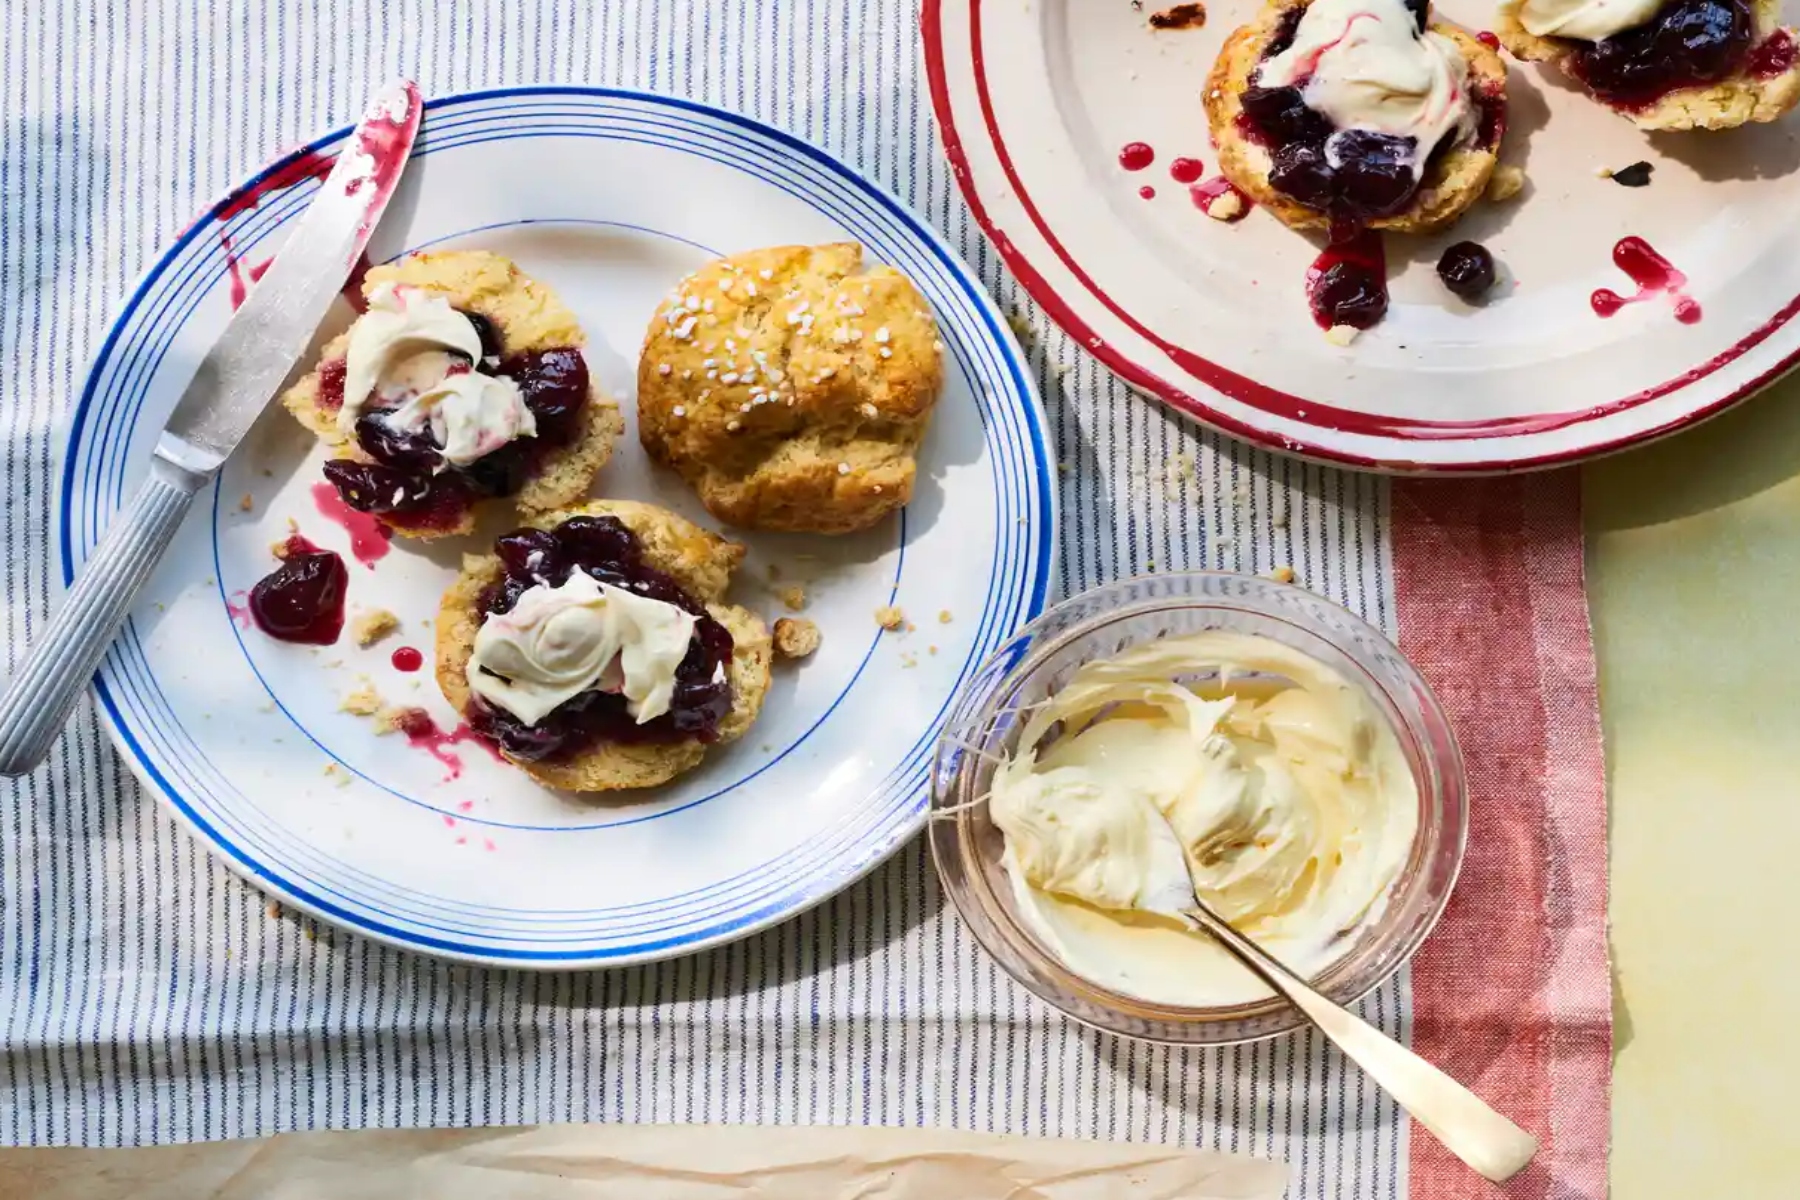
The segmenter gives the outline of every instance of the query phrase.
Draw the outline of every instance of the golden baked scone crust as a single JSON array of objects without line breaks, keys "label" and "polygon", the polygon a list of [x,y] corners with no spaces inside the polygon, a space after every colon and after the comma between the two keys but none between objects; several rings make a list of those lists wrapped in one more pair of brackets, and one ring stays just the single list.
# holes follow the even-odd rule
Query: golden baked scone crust
[{"label": "golden baked scone crust", "polygon": [[[364,295],[383,282],[423,288],[444,295],[455,308],[483,316],[493,324],[507,353],[584,346],[586,341],[574,316],[548,287],[526,276],[512,261],[487,251],[446,251],[415,254],[368,270],[363,285]],[[480,503],[512,503],[525,515],[556,510],[582,498],[623,432],[624,422],[616,403],[591,382],[583,436],[545,455],[537,470],[515,496]],[[360,448],[336,429],[337,413],[318,404],[320,374],[325,364],[344,359],[349,339],[348,330],[325,344],[317,367],[282,394],[282,402],[300,422],[343,455],[367,462]],[[427,539],[471,532],[477,519],[473,508],[458,527],[411,526],[398,514],[381,514],[380,521],[401,535]]]},{"label": "golden baked scone crust", "polygon": [[733,525],[767,530],[842,533],[867,527],[910,500],[916,473],[915,456],[942,384],[942,348],[935,319],[912,281],[887,266],[865,267],[859,244],[766,248],[713,261],[684,280],[658,309],[647,334],[638,373],[638,436],[652,457],[678,471],[714,516]]},{"label": "golden baked scone crust", "polygon": [[[1764,79],[1743,72],[1712,85],[1674,90],[1643,109],[1610,108],[1646,131],[1717,130],[1776,120],[1800,103],[1800,61],[1782,73]],[[1550,63],[1574,79],[1564,64],[1566,59],[1584,44],[1578,40],[1556,37],[1539,37],[1526,30],[1519,19],[1524,0],[1502,0],[1497,10],[1495,31],[1505,47],[1521,60]],[[1755,46],[1780,30],[1781,0],[1751,0]]]},{"label": "golden baked scone crust", "polygon": [[[1236,29],[1225,43],[1207,81],[1204,104],[1221,171],[1230,182],[1293,229],[1324,229],[1331,225],[1330,215],[1296,202],[1271,186],[1267,177],[1273,161],[1268,150],[1245,137],[1238,124],[1242,95],[1264,56],[1264,50],[1288,9],[1306,6],[1311,0],[1272,0],[1254,20]],[[1498,147],[1469,146],[1454,150],[1430,166],[1410,206],[1402,212],[1366,222],[1371,228],[1401,233],[1427,233],[1444,228],[1461,216],[1484,192],[1498,160]],[[1497,53],[1457,27],[1435,22],[1428,28],[1454,42],[1469,66],[1471,87],[1504,91],[1506,66]]]},{"label": "golden baked scone crust", "polygon": [[[733,635],[734,649],[728,672],[732,687],[732,710],[719,722],[717,746],[742,737],[758,715],[770,681],[772,649],[770,633],[761,619],[747,609],[722,603],[732,574],[744,556],[744,547],[711,533],[674,514],[648,504],[625,501],[594,501],[562,511],[534,516],[527,524],[547,530],[576,515],[613,516],[639,538],[646,563],[671,576]],[[577,757],[557,762],[514,762],[516,766],[547,786],[582,793],[653,787],[699,765],[709,746],[694,739],[664,744],[598,743]],[[482,618],[478,603],[482,592],[502,574],[502,562],[492,554],[465,556],[462,572],[443,597],[437,619],[435,653],[437,682],[447,701],[462,713],[471,701],[466,673]]]}]

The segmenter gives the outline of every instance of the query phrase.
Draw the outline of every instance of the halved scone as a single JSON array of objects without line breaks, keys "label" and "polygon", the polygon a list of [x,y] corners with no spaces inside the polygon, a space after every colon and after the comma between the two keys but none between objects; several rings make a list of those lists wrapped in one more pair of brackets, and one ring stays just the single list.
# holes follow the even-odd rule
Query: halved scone
[{"label": "halved scone", "polygon": [[1795,31],[1780,26],[1781,0],[1501,0],[1496,19],[1496,34],[1519,59],[1553,64],[1592,96],[1641,128],[1653,131],[1717,130],[1776,120],[1800,102],[1800,62],[1796,61]]},{"label": "halved scone", "polygon": [[590,379],[579,323],[552,291],[500,256],[482,250],[418,253],[369,270],[361,286],[366,309],[352,327],[326,345],[316,368],[282,395],[287,409],[337,451],[325,474],[344,500],[403,536],[430,538],[469,532],[479,504],[508,499],[527,515],[563,508],[583,497],[624,429],[619,409]]},{"label": "halved scone", "polygon": [[1203,100],[1222,172],[1230,182],[1294,229],[1358,227],[1404,233],[1428,233],[1451,224],[1482,195],[1494,170],[1505,125],[1505,65],[1497,53],[1460,28],[1437,22],[1425,24],[1423,0],[1415,8],[1400,0],[1272,0],[1258,16],[1229,36],[1210,74]]},{"label": "halved scone", "polygon": [[740,738],[758,715],[769,684],[772,649],[769,631],[759,617],[722,599],[745,549],[665,510],[634,501],[598,501],[543,516],[497,540],[494,554],[465,557],[462,572],[443,598],[436,626],[436,674],[445,698],[510,761],[549,787],[594,792],[657,786],[698,765],[709,748]]}]

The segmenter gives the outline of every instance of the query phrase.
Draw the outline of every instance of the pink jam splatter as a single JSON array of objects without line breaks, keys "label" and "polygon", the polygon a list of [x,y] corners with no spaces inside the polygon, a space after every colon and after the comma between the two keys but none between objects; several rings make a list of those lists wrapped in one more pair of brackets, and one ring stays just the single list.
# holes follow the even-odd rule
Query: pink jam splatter
[{"label": "pink jam splatter", "polygon": [[1699,303],[1683,293],[1687,283],[1686,276],[1639,237],[1629,236],[1616,243],[1613,252],[1613,261],[1639,288],[1634,294],[1627,297],[1605,288],[1594,291],[1589,299],[1593,311],[1602,318],[1611,318],[1627,305],[1644,301],[1659,295],[1669,295],[1676,321],[1685,324],[1696,324],[1703,316]]},{"label": "pink jam splatter", "polygon": [[227,610],[235,624],[241,629],[253,628],[253,615],[249,606],[247,591],[241,589],[233,592],[226,599]]},{"label": "pink jam splatter", "polygon": [[350,507],[329,483],[320,482],[312,485],[311,492],[318,510],[323,516],[344,528],[350,537],[352,554],[364,565],[373,570],[376,562],[387,555],[391,548],[389,531],[372,515],[360,512]]},{"label": "pink jam splatter", "polygon": [[[471,742],[481,747],[498,760],[499,752],[465,723],[460,723],[453,729],[447,732],[441,729],[424,709],[412,708],[401,713],[395,721],[395,728],[406,736],[411,746],[424,750],[447,768],[444,782],[450,782],[460,777],[463,767],[462,758],[447,748],[466,742]],[[455,819],[444,813],[443,818],[447,825],[455,825]]]}]

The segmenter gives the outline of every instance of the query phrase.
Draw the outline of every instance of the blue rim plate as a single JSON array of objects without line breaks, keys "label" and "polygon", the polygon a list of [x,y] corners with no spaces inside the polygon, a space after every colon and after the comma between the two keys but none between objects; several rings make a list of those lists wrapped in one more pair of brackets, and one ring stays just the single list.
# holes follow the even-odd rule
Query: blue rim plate
[{"label": "blue rim plate", "polygon": [[[663,959],[741,937],[820,902],[881,862],[924,824],[930,749],[952,694],[995,646],[1046,606],[1058,521],[1045,420],[1021,355],[993,302],[949,246],[903,206],[835,159],[777,129],[690,101],[614,89],[559,87],[484,91],[430,100],[413,162],[369,252],[376,262],[418,249],[491,248],[555,289],[582,320],[596,377],[630,410],[637,346],[658,299],[707,257],[768,245],[853,239],[918,282],[942,326],[947,379],[908,510],[873,531],[842,539],[742,536],[750,552],[733,597],[773,618],[783,613],[782,589],[801,584],[825,645],[800,667],[781,670],[751,734],[663,790],[594,800],[547,792],[466,742],[414,745],[343,709],[353,692],[428,709],[445,731],[456,721],[429,679],[393,666],[390,651],[405,643],[431,654],[430,619],[464,549],[401,544],[377,563],[351,566],[351,610],[389,609],[403,621],[396,638],[372,647],[295,648],[241,627],[242,593],[273,566],[267,548],[295,523],[315,542],[347,552],[350,539],[314,503],[320,453],[281,411],[268,413],[189,520],[95,680],[102,720],[131,768],[225,863],[283,902],[394,945],[473,962],[560,969]],[[303,165],[340,148],[346,127],[293,152],[243,183],[185,232],[146,275],[107,336],[76,408],[59,499],[60,561],[70,579],[142,471],[157,430],[230,313],[233,286],[276,250],[319,184]],[[652,501],[714,526],[680,483],[650,467],[629,428],[595,494]],[[872,610],[900,605],[912,628],[882,632]]]}]

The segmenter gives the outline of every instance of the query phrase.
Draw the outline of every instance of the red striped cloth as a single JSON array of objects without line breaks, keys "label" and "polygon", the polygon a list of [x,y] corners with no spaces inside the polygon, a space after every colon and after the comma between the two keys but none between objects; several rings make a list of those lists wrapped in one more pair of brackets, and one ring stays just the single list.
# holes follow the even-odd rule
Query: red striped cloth
[{"label": "red striped cloth", "polygon": [[1501,1188],[1484,1182],[1419,1130],[1411,1141],[1410,1196],[1417,1200],[1504,1196],[1528,1200],[1600,1197],[1606,1195],[1611,1063],[1611,994],[1607,940],[1607,820],[1595,663],[1586,604],[1578,476],[1573,471],[1487,480],[1396,481],[1391,502],[1399,644],[1435,688],[1456,728],[1468,764],[1472,817],[1465,867],[1444,919],[1412,963],[1414,1046],[1540,1137],[1544,1146],[1532,1166]]}]

